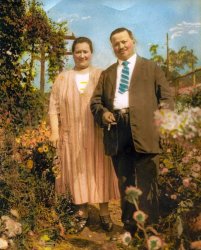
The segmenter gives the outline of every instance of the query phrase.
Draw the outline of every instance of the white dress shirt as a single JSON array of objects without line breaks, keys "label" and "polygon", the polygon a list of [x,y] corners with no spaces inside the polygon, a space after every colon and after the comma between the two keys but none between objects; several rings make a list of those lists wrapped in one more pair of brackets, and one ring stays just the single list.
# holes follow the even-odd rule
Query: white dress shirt
[{"label": "white dress shirt", "polygon": [[116,87],[116,88],[114,100],[114,104],[113,102],[114,108],[116,110],[126,108],[130,107],[129,106],[129,89],[131,78],[136,62],[137,55],[135,53],[134,55],[130,57],[127,61],[130,63],[128,64],[129,70],[129,82],[128,91],[127,91],[122,94],[118,92],[120,83],[121,74],[123,67],[122,62],[124,61],[118,60],[117,72]]}]

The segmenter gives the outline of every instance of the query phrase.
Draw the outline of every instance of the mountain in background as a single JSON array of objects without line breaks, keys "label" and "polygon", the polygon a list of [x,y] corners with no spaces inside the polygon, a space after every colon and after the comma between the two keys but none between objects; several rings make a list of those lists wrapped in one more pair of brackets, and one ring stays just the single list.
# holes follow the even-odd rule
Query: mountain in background
[{"label": "mountain in background", "polygon": [[[111,1],[113,0],[101,0],[97,1],[91,0],[63,0],[54,2],[57,3],[47,11],[49,17],[56,21],[68,20],[69,31],[74,33],[77,36],[87,36],[92,39],[95,48],[94,59],[94,63],[102,67],[105,67],[112,63],[115,59],[112,52],[109,40],[110,33],[116,28],[121,27],[126,27],[132,30],[138,42],[137,47],[138,53],[141,55],[149,58],[150,56],[149,50],[150,44],[159,44],[163,49],[162,53],[166,55],[166,35],[170,30],[172,28],[186,20],[190,22],[199,19],[197,6],[190,3],[186,0],[182,0],[179,4],[177,1],[167,0],[165,1],[155,0],[151,2],[148,0],[139,1],[131,0],[125,0],[122,6],[122,0]],[[174,49],[180,49],[182,45],[195,50],[199,55],[201,57],[200,49],[198,49],[198,44],[193,37],[186,34],[179,36],[176,41],[170,41],[169,45]]]},{"label": "mountain in background", "polygon": [[[149,49],[151,44],[159,44],[159,54],[166,56],[166,47],[167,45],[166,36],[169,32],[169,47],[177,51],[183,46],[187,46],[188,49],[192,49],[199,59],[198,65],[201,65],[201,52],[200,48],[201,38],[201,14],[199,10],[201,6],[201,2],[198,0],[191,2],[187,0],[176,1],[170,0],[163,1],[159,0],[132,0],[83,0],[40,0],[44,3],[44,7],[49,17],[55,21],[67,21],[70,35],[73,32],[76,37],[81,36],[88,36],[93,42],[94,46],[93,65],[98,67],[105,68],[116,60],[113,53],[109,39],[110,33],[115,29],[119,27],[126,27],[133,31],[137,41],[137,51],[139,55],[150,58],[150,54]],[[72,57],[70,57],[69,63],[73,65]],[[68,49],[70,49],[72,42],[69,41]]]}]

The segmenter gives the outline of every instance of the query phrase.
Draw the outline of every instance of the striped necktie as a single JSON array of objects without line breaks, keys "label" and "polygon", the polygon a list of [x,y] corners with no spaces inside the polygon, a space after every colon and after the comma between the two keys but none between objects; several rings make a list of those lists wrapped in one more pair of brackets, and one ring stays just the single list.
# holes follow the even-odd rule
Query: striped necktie
[{"label": "striped necktie", "polygon": [[122,66],[123,64],[123,68],[121,74],[120,83],[118,92],[121,94],[125,93],[128,89],[129,79],[129,68],[128,66],[129,62],[127,61],[123,61]]}]

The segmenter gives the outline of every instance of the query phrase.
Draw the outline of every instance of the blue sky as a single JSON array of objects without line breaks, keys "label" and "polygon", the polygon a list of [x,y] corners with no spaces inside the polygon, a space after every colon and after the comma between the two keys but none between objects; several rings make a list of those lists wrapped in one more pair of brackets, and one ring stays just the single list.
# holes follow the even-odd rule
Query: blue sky
[{"label": "blue sky", "polygon": [[201,67],[201,0],[115,0],[41,0],[43,6],[49,17],[56,21],[62,21],[66,20],[68,23],[69,33],[73,32],[76,36],[87,36],[93,40],[95,50],[93,58],[93,65],[105,68],[116,60],[113,54],[109,39],[110,34],[115,28],[122,27],[126,27],[132,30],[137,40],[137,50],[139,55],[150,58],[149,48],[151,44],[159,44],[161,54],[166,55],[166,34],[169,33],[169,47],[175,50],[179,50],[183,46],[193,50],[199,60],[197,67]]}]

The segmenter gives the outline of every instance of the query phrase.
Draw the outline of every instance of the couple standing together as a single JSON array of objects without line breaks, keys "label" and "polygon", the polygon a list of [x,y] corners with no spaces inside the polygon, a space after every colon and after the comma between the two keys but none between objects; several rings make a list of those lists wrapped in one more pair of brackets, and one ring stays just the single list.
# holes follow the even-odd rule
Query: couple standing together
[{"label": "couple standing together", "polygon": [[78,232],[85,227],[88,217],[88,203],[99,203],[100,211],[100,221],[102,228],[106,231],[111,231],[113,226],[108,207],[109,199],[118,199],[120,192],[122,214],[121,218],[125,229],[133,234],[136,230],[136,224],[133,218],[134,206],[125,200],[125,189],[130,186],[136,186],[141,189],[143,193],[139,201],[139,206],[148,216],[148,223],[156,223],[159,215],[157,182],[160,148],[159,137],[154,122],[154,112],[163,104],[172,109],[173,102],[169,87],[163,72],[154,62],[141,57],[136,54],[136,41],[131,31],[126,28],[118,28],[111,33],[110,40],[114,53],[119,60],[104,71],[90,65],[93,51],[92,41],[85,37],[80,37],[75,40],[72,46],[73,59],[75,64],[74,69],[65,71],[59,74],[54,84],[51,92],[49,110],[51,133],[50,140],[58,147],[61,163],[61,175],[56,181],[56,191],[60,194],[65,194],[69,188],[74,203],[78,208],[77,218],[79,222]]}]

